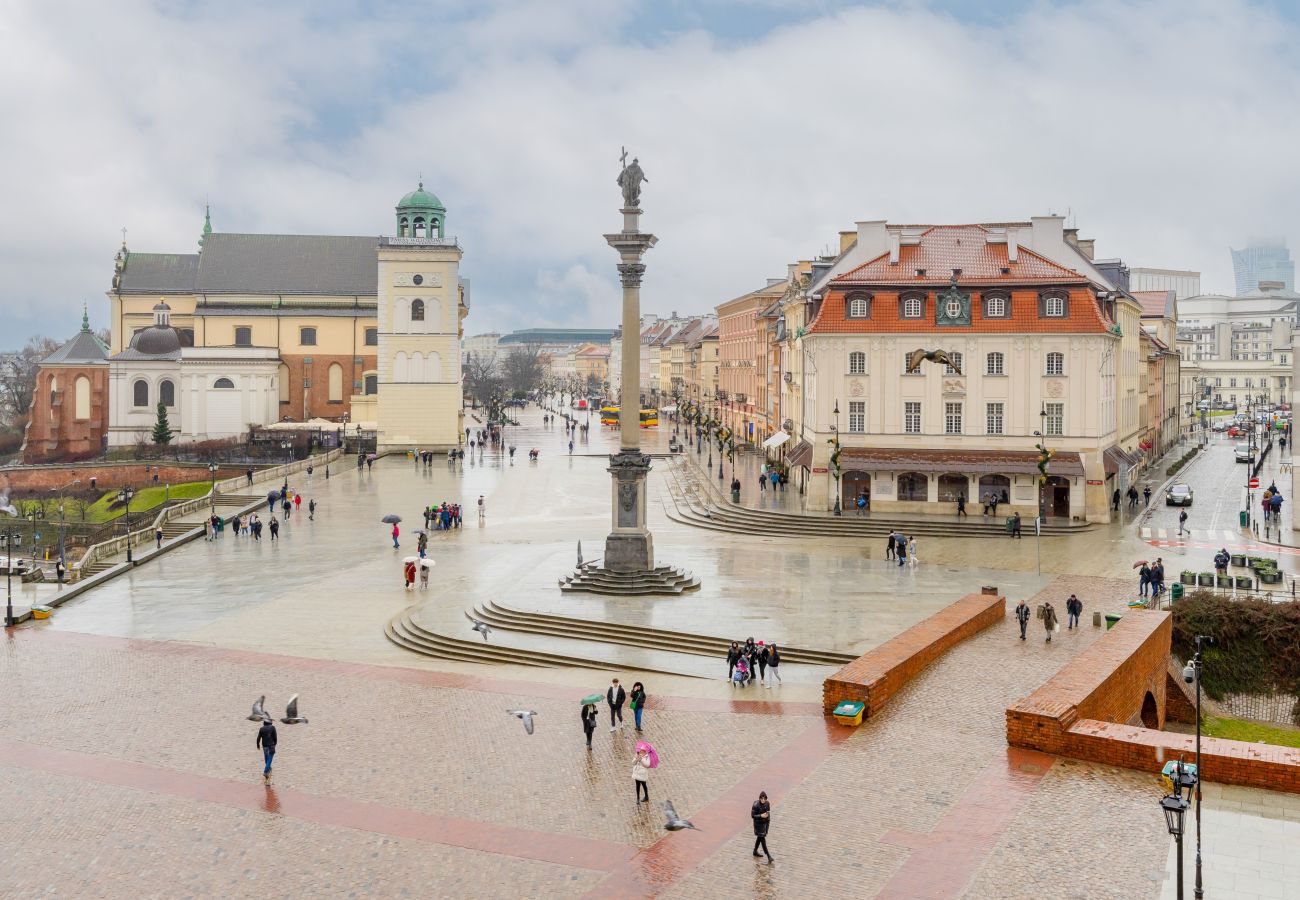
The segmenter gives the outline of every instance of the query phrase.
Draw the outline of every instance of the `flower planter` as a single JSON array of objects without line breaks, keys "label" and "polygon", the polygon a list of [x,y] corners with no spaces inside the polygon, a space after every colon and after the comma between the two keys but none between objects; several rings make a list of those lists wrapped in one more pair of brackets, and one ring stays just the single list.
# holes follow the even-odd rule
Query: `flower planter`
[{"label": "flower planter", "polygon": [[1204,587],[1211,587],[1215,585],[1215,573],[1199,573],[1197,577],[1197,585]]},{"label": "flower planter", "polygon": [[1233,576],[1223,575],[1218,575],[1214,577],[1216,586],[1224,588],[1231,588],[1233,585]]},{"label": "flower planter", "polygon": [[1247,557],[1243,554],[1233,554],[1231,557],[1231,565],[1241,567],[1246,565]]},{"label": "flower planter", "polygon": [[1275,570],[1260,572],[1260,582],[1267,584],[1280,584],[1283,580],[1283,574],[1279,571]]},{"label": "flower planter", "polygon": [[1189,571],[1185,571],[1180,574],[1180,582],[1185,585],[1193,585],[1197,584],[1197,574]]},{"label": "flower planter", "polygon": [[1248,576],[1235,576],[1237,590],[1252,590],[1254,587],[1254,579]]}]

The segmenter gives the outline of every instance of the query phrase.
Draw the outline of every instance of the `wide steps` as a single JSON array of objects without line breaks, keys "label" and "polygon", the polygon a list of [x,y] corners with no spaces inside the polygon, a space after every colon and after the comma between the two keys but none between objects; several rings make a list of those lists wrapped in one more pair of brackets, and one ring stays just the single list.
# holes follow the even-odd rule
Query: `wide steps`
[{"label": "wide steps", "polygon": [[613,596],[640,596],[662,594],[679,595],[686,591],[697,590],[700,586],[699,579],[684,570],[667,566],[661,566],[647,572],[620,573],[588,565],[558,580],[562,592],[579,592]]}]

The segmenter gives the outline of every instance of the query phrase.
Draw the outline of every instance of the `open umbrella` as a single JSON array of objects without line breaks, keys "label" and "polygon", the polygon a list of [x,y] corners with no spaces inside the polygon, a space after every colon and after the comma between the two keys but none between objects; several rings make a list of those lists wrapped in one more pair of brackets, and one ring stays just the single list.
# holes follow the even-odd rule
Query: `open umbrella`
[{"label": "open umbrella", "polygon": [[643,750],[647,752],[649,758],[650,768],[657,768],[659,764],[659,758],[657,752],[653,746],[645,741],[638,741],[635,746],[635,751],[639,753]]},{"label": "open umbrella", "polygon": [[384,516],[381,521],[384,523],[393,524],[400,523],[402,520],[400,516],[393,514]]},{"label": "open umbrella", "polygon": [[274,500],[278,499],[280,495],[278,491],[269,491],[267,497],[268,500]]},{"label": "open umbrella", "polygon": [[366,456],[367,461],[374,461],[378,458],[378,454],[371,453]]},{"label": "open umbrella", "polygon": [[424,529],[417,529],[412,529],[412,533],[416,535],[423,535],[429,533]]},{"label": "open umbrella", "polygon": [[596,704],[605,699],[603,694],[595,693],[585,697],[580,701],[582,706]]},{"label": "open umbrella", "polygon": [[1148,560],[1139,560],[1133,564],[1132,568],[1135,569],[1139,568],[1148,564]]},{"label": "open umbrella", "polygon": [[411,564],[419,562],[419,557],[414,556],[410,556],[403,559],[403,564]]},{"label": "open umbrella", "polygon": [[435,563],[432,559],[427,557],[420,560],[420,567],[427,569],[434,567]]}]

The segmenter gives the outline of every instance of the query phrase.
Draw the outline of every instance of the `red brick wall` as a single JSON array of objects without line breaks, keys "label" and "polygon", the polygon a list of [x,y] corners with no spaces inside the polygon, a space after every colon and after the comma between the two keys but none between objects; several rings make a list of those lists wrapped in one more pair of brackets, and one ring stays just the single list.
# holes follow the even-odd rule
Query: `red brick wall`
[{"label": "red brick wall", "polygon": [[[26,433],[26,448],[23,456],[24,462],[33,463],[86,456],[101,453],[108,424],[108,366],[83,366],[75,367],[41,368],[37,375],[29,426]],[[75,380],[83,375],[90,379],[90,399],[89,418],[75,419]],[[57,377],[58,389],[51,398],[51,387]]]},{"label": "red brick wall", "polygon": [[1175,674],[1174,667],[1171,660],[1170,670],[1166,674],[1166,720],[1185,723],[1194,724],[1196,720],[1196,714],[1194,694],[1190,695],[1186,685],[1181,679],[1181,669]]},{"label": "red brick wall", "polygon": [[[288,417],[295,421],[303,421],[315,417],[336,419],[350,412],[350,396],[360,392],[353,383],[363,381],[363,372],[377,370],[377,352],[359,356],[312,354],[282,356],[281,361],[289,370],[288,401],[279,403],[280,419]],[[342,403],[329,403],[329,367],[337,362],[343,369]],[[311,383],[305,390],[307,397],[307,407],[304,411],[304,380],[309,378]]]},{"label": "red brick wall", "polygon": [[[105,464],[89,463],[81,464],[12,468],[0,469],[0,475],[8,477],[14,498],[25,499],[32,492],[47,492],[79,478],[82,483],[77,491],[89,491],[91,477],[96,477],[96,488],[104,491],[126,485],[140,488],[153,484],[156,473],[159,485],[210,480],[210,475],[205,464],[187,464],[170,463],[158,465],[139,463]],[[217,473],[217,480],[243,476],[245,467],[221,467]]]},{"label": "red brick wall", "polygon": [[847,699],[866,703],[865,716],[876,714],[907,682],[954,645],[1002,619],[1005,614],[1005,598],[999,595],[996,588],[986,587],[982,593],[966,596],[850,663],[823,683],[823,712],[829,715],[836,705]]}]

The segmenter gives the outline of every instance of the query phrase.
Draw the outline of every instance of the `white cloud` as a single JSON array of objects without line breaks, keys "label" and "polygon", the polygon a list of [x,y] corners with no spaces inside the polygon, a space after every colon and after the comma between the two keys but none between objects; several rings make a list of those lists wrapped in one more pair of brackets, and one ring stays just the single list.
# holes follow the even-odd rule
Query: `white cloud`
[{"label": "white cloud", "polygon": [[66,5],[18,2],[0,28],[0,80],[16,88],[0,94],[0,164],[9,175],[0,226],[0,314],[14,340],[30,331],[70,332],[86,299],[100,323],[118,227],[127,224],[134,249],[192,251],[208,195],[218,230],[368,233],[391,230],[391,206],[419,172],[449,207],[449,225],[466,246],[465,271],[476,283],[470,331],[541,325],[613,325],[619,316],[615,257],[601,235],[619,227],[615,178],[620,144],[639,155],[648,175],[644,224],[661,238],[649,255],[643,298],[647,311],[703,311],[835,242],[835,232],[862,218],[947,222],[1007,219],[1070,209],[1101,254],[1140,264],[1202,269],[1207,287],[1231,288],[1228,247],[1252,233],[1293,234],[1299,188],[1290,151],[1300,136],[1295,26],[1245,2],[1119,2],[1033,7],[1022,15],[970,24],[918,7],[836,9],[811,4],[807,20],[740,43],[691,29],[654,44],[638,34],[626,4],[445,3],[418,13],[390,6],[363,20],[353,5],[232,5],[210,13],[140,2]]}]

